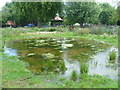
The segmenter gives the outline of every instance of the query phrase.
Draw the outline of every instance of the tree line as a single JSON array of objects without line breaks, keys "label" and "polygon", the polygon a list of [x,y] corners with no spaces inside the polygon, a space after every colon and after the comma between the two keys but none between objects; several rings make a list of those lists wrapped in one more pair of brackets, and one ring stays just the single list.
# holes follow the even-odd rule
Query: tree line
[{"label": "tree line", "polygon": [[55,16],[57,12],[58,13],[60,14],[60,17],[62,17],[64,21],[64,24],[68,24],[71,25],[75,23],[79,23],[82,27],[84,23],[97,24],[114,25],[116,25],[119,20],[120,22],[120,7],[116,7],[118,8],[116,9],[107,3],[97,4],[99,3],[93,2],[65,2],[67,3],[61,2],[12,2],[10,3],[6,3],[6,4],[2,9],[0,12],[2,16],[2,17],[0,20],[2,23],[2,25],[6,25],[4,24],[9,20],[10,20],[16,23],[16,25],[20,26],[21,25],[23,26],[29,23],[33,23],[38,26],[45,25],[47,25],[51,19],[52,20]]}]

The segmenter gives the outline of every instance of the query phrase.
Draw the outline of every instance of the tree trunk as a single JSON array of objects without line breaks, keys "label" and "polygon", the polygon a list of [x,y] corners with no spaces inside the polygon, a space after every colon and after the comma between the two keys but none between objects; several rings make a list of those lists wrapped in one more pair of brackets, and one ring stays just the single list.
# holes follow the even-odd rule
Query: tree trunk
[{"label": "tree trunk", "polygon": [[80,27],[83,27],[83,23],[80,23]]},{"label": "tree trunk", "polygon": [[36,26],[40,27],[41,25],[39,19],[38,21],[38,25]]}]

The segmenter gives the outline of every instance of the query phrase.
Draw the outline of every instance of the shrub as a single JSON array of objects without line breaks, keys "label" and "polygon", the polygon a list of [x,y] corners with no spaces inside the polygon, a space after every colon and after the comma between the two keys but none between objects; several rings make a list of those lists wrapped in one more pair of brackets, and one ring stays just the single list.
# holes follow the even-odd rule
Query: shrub
[{"label": "shrub", "polygon": [[107,26],[93,26],[89,28],[91,32],[91,34],[101,34],[105,33],[110,34],[117,34],[118,32],[118,27],[113,26],[115,27]]},{"label": "shrub", "polygon": [[76,29],[75,34],[79,35],[86,34],[90,34],[91,31],[89,29],[85,28],[81,28],[77,30]]},{"label": "shrub", "polygon": [[105,33],[103,31],[103,29],[101,29],[98,27],[93,27],[90,29],[91,33],[92,34],[96,34],[96,35]]}]

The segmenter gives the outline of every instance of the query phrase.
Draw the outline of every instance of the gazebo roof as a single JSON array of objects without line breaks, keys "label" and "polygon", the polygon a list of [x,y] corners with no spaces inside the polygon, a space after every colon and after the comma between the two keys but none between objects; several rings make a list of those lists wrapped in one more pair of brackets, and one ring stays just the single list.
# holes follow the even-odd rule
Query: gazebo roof
[{"label": "gazebo roof", "polygon": [[51,22],[63,22],[63,18],[62,20],[57,12],[55,19],[54,17],[54,20],[53,18]]},{"label": "gazebo roof", "polygon": [[56,20],[64,20],[62,19],[58,16],[57,16],[53,19]]},{"label": "gazebo roof", "polygon": [[9,20],[10,21],[7,21],[6,25],[14,25],[15,27],[16,24]]}]

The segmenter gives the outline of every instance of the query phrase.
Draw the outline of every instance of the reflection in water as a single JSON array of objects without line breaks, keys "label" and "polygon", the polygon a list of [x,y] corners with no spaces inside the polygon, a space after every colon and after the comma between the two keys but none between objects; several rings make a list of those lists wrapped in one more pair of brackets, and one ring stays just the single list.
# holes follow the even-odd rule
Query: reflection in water
[{"label": "reflection in water", "polygon": [[[23,60],[29,64],[26,68],[30,70],[31,72],[40,74],[40,72],[52,72],[56,73],[60,72],[64,73],[64,76],[67,77],[71,76],[71,75],[74,70],[77,74],[81,74],[85,73],[91,75],[97,74],[99,75],[109,77],[107,78],[117,79],[118,69],[117,64],[118,56],[116,58],[115,62],[111,63],[109,61],[109,52],[115,49],[116,52],[118,52],[116,48],[113,47],[105,51],[96,53],[97,50],[102,49],[106,50],[104,49],[109,46],[108,45],[101,43],[96,42],[83,39],[73,39],[76,41],[71,41],[71,39],[63,38],[65,39],[51,39],[53,38],[45,39],[42,38],[38,39],[31,39],[15,42],[8,42],[4,48],[4,53],[6,53],[10,56],[20,55],[22,59]],[[51,54],[48,54],[55,57],[52,58],[48,56],[48,61],[47,59],[42,57],[43,54],[47,54],[46,55],[49,53]],[[31,53],[35,53],[34,54],[33,56],[27,56]],[[90,58],[93,54],[94,56],[91,60]],[[118,53],[116,54],[118,55]]]},{"label": "reflection in water", "polygon": [[2,52],[8,54],[8,56],[17,56],[17,50],[16,49],[8,48],[5,46],[4,47],[4,52]]},{"label": "reflection in water", "polygon": [[[107,78],[117,79],[118,69],[116,66],[110,66],[109,63],[109,52],[113,50],[113,49],[117,51],[117,49],[113,47],[111,47],[111,48],[104,52],[99,52],[95,55],[93,59],[89,61],[89,73],[90,75],[97,74],[99,75],[109,77]],[[115,63],[117,64],[117,59],[116,57]]]},{"label": "reflection in water", "polygon": [[77,61],[72,61],[71,59],[67,57],[68,51],[67,50],[63,52],[63,57],[65,65],[65,66],[67,69],[64,74],[65,77],[71,76],[72,72],[74,71],[78,74],[80,74],[80,66],[78,61],[76,60]]},{"label": "reflection in water", "polygon": [[72,59],[68,57],[69,52],[67,51],[69,50],[65,50],[66,48],[65,49],[63,45],[66,44],[66,38],[64,38],[64,39],[61,46],[62,46],[63,54],[63,58],[65,65],[65,67],[68,69],[64,72],[64,76],[68,78],[70,77],[74,70],[77,74],[80,74],[80,66],[78,61],[76,60],[73,61]]}]

